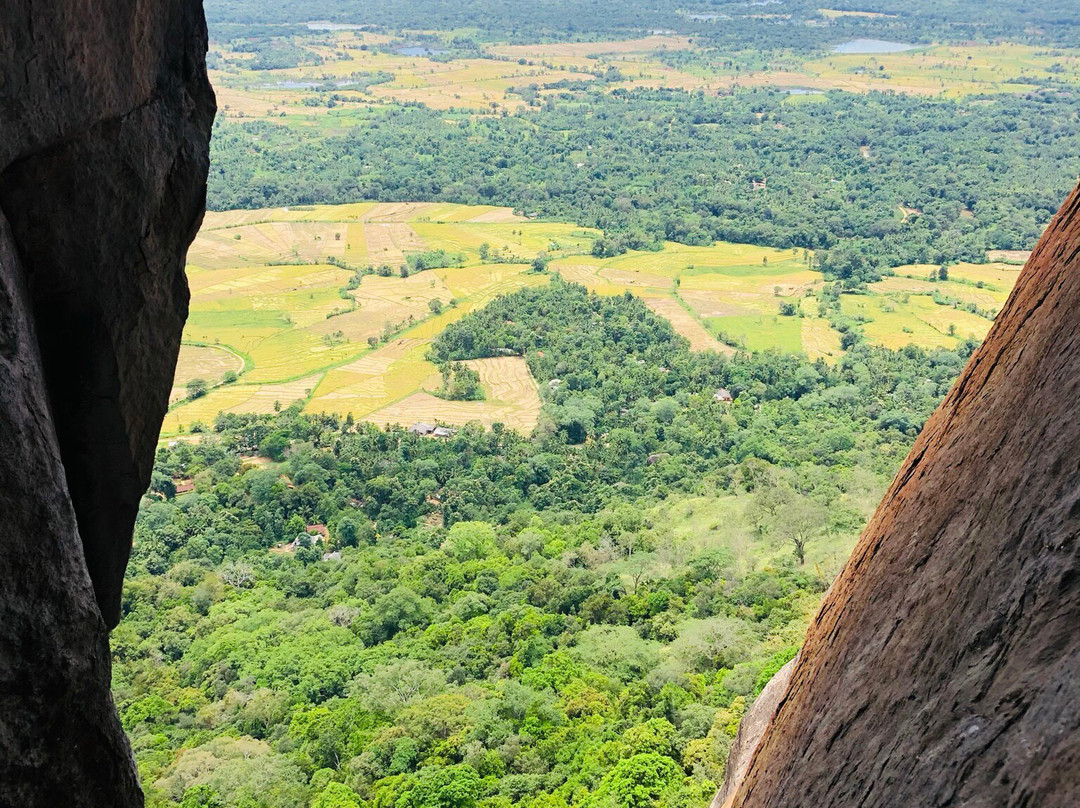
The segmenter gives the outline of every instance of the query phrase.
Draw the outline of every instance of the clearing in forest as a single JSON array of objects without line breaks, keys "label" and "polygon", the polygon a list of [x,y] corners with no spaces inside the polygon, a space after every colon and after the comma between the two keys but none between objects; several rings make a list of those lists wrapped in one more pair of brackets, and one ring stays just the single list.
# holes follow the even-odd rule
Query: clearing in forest
[{"label": "clearing in forest", "polygon": [[363,419],[383,426],[397,424],[408,426],[418,421],[435,422],[458,425],[476,421],[490,427],[494,423],[500,423],[524,433],[531,432],[538,422],[542,402],[537,387],[524,358],[513,356],[468,361],[464,363],[478,372],[485,397],[484,401],[450,401],[439,398],[426,391],[437,389],[441,380],[437,372],[424,382],[424,389],[367,415]]},{"label": "clearing in forest", "polygon": [[[311,130],[342,133],[369,122],[373,107],[407,104],[419,105],[457,115],[519,111],[557,95],[568,85],[589,85],[607,92],[661,88],[710,93],[730,91],[734,87],[772,87],[800,92],[838,90],[853,92],[889,91],[931,96],[1032,92],[1049,83],[1080,86],[1080,58],[1064,51],[1010,43],[922,46],[914,49],[885,53],[842,53],[796,58],[788,54],[765,65],[747,52],[733,51],[719,55],[682,36],[658,35],[619,41],[489,45],[486,53],[455,56],[407,53],[394,49],[388,36],[367,31],[305,32],[302,47],[317,55],[322,63],[268,70],[250,70],[251,55],[216,43],[211,50],[222,68],[209,71],[217,92],[220,118],[271,120],[276,124]],[[821,9],[823,20],[874,13]],[[808,103],[821,96],[792,95],[792,103]]]},{"label": "clearing in forest", "polygon": [[209,346],[186,344],[181,345],[174,378],[174,386],[170,395],[170,401],[180,400],[187,395],[186,386],[190,381],[201,379],[211,386],[219,383],[227,372],[240,373],[244,367],[244,359],[229,349],[219,346]]},{"label": "clearing in forest", "polygon": [[642,296],[644,301],[653,312],[668,320],[679,334],[689,340],[691,351],[714,351],[722,353],[735,353],[733,348],[719,341],[693,313],[682,303],[671,296],[649,296]]},{"label": "clearing in forest", "polygon": [[[431,343],[449,324],[504,294],[548,282],[553,271],[602,295],[634,293],[689,340],[692,350],[783,349],[835,361],[842,355],[839,333],[819,313],[819,297],[824,281],[808,252],[720,242],[706,247],[666,243],[661,250],[598,258],[591,253],[600,232],[570,224],[526,219],[505,208],[434,203],[365,203],[210,213],[189,253],[188,279],[193,298],[164,435],[176,437],[198,424],[208,426],[219,412],[267,412],[299,402],[308,412],[331,412],[382,423],[423,421],[502,423],[526,431],[537,422],[541,399],[523,361],[512,357],[481,361],[477,366],[488,397],[482,402],[447,402],[427,392],[438,388],[438,368],[425,358]],[[865,338],[888,347],[954,345],[969,336],[981,339],[1014,285],[1019,266],[999,264],[951,266],[947,280],[929,280],[939,268],[926,265],[902,267],[861,295],[843,295],[842,313],[858,319]],[[422,253],[451,265],[412,272],[408,259]],[[204,378],[211,390],[190,401],[185,384],[194,378]],[[535,273],[530,262],[542,252],[549,256],[548,273]],[[229,370],[240,374],[236,382],[222,383]]]}]

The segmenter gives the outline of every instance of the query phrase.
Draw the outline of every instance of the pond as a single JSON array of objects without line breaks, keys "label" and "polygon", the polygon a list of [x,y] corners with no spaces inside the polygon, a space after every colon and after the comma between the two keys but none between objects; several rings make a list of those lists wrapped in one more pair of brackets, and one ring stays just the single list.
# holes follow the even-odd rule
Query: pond
[{"label": "pond", "polygon": [[307,29],[317,31],[338,31],[363,30],[371,27],[371,24],[357,24],[339,23],[323,21],[315,21],[306,23]]},{"label": "pond", "polygon": [[270,84],[261,85],[263,88],[272,88],[303,90],[313,90],[332,85],[337,88],[345,88],[358,85],[361,82],[346,80],[309,82],[299,81],[283,81]]},{"label": "pond", "polygon": [[919,46],[907,43],[873,39],[856,39],[841,44],[835,47],[832,52],[842,54],[881,54],[901,52],[915,49]]},{"label": "pond", "polygon": [[431,56],[444,54],[448,51],[434,49],[418,45],[397,48],[395,52],[400,55],[409,56]]}]

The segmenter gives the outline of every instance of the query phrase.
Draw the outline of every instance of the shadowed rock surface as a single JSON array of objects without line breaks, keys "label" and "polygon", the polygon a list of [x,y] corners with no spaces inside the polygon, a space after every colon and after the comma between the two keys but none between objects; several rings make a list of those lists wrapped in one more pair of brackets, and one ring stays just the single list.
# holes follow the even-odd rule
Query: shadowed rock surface
[{"label": "shadowed rock surface", "polygon": [[953,806],[1073,808],[1080,803],[1080,368],[1080,193],[1074,191],[1041,241],[989,335],[920,436],[811,627],[790,686],[733,802],[741,808]]},{"label": "shadowed rock surface", "polygon": [[123,806],[143,804],[133,764],[111,700],[107,629],[119,619],[121,586],[140,496],[149,483],[156,439],[166,407],[189,297],[183,271],[184,254],[202,219],[214,99],[205,74],[206,31],[200,3],[193,0],[51,0],[0,0],[0,331],[0,806]]}]

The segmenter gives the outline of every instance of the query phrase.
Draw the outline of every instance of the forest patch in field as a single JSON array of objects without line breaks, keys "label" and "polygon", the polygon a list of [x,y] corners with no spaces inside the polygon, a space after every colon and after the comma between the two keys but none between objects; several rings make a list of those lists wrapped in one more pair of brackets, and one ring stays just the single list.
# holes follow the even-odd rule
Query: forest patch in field
[{"label": "forest patch in field", "polygon": [[[826,282],[808,251],[719,242],[705,247],[666,243],[661,249],[601,257],[591,254],[600,232],[570,224],[527,219],[506,208],[415,202],[364,203],[209,213],[189,255],[190,313],[164,436],[176,436],[196,423],[211,424],[218,412],[267,412],[299,402],[307,412],[328,412],[386,424],[422,421],[501,423],[526,432],[537,424],[542,397],[514,357],[480,360],[481,382],[488,394],[483,402],[446,401],[430,394],[438,387],[438,368],[426,358],[430,345],[449,324],[514,290],[548,283],[552,271],[601,295],[635,294],[699,351],[766,350],[798,351],[833,362],[843,354],[835,316],[852,317],[866,340],[885,345],[954,346],[970,336],[980,340],[1011,290],[1020,268],[1007,264],[956,264],[942,280],[936,265],[903,266],[859,295],[842,294],[838,309],[826,316],[821,309]],[[193,379],[206,380],[209,390],[192,398],[186,384]],[[428,255],[436,267],[416,271],[417,255]],[[548,272],[536,272],[532,261],[542,256]],[[220,384],[228,371],[243,373],[238,380]]]}]

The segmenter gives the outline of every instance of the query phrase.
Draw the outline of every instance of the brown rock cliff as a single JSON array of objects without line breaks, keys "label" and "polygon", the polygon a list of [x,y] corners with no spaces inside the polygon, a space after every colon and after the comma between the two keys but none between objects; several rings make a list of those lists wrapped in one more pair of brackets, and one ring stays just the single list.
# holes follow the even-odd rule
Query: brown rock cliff
[{"label": "brown rock cliff", "polygon": [[788,688],[798,657],[784,665],[769,681],[740,722],[736,735],[731,744],[726,762],[724,782],[711,803],[711,808],[729,808],[736,791],[745,778],[753,756],[773,718]]},{"label": "brown rock cliff", "polygon": [[166,406],[188,300],[183,268],[185,251],[202,217],[214,99],[205,74],[206,31],[200,3],[195,0],[0,0],[0,331],[0,806],[122,806],[142,804],[133,764],[111,700],[107,628],[119,619],[121,587],[139,498],[149,482],[156,439]]},{"label": "brown rock cliff", "polygon": [[1080,188],[1067,201],[1032,256],[1002,314],[942,405],[929,421],[812,624],[791,684],[732,804],[745,808],[952,806],[1062,808],[1080,806],[1080,316]]}]

